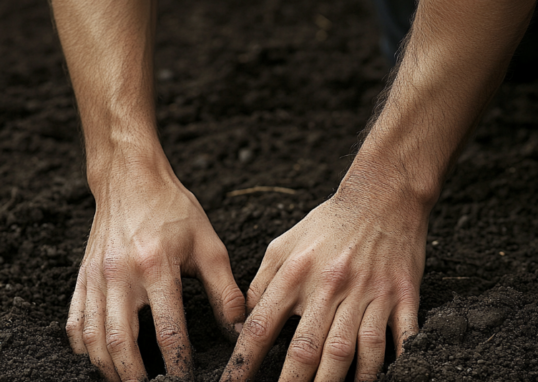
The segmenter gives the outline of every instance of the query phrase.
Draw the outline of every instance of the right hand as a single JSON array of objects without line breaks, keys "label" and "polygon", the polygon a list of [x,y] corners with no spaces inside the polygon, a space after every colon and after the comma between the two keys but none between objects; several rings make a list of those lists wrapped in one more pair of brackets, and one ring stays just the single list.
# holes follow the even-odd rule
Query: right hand
[{"label": "right hand", "polygon": [[245,318],[245,300],[233,277],[226,248],[216,234],[198,201],[179,181],[168,164],[157,168],[136,164],[128,166],[118,165],[108,167],[104,183],[89,183],[96,200],[96,212],[71,304],[66,329],[74,353],[87,354],[109,381],[140,381],[147,377],[137,343],[139,327],[137,312],[145,305],[151,306],[158,341],[169,375],[193,379],[192,354],[187,332],[182,300],[181,276],[195,277],[201,280],[206,290],[216,318],[230,337],[236,338]]}]

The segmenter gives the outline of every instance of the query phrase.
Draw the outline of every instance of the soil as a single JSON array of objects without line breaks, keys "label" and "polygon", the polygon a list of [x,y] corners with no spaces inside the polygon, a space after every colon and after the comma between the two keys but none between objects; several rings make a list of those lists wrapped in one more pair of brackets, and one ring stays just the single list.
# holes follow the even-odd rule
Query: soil
[{"label": "soil", "polygon": [[[237,282],[244,292],[255,274],[269,242],[288,229],[335,191],[357,147],[357,133],[364,127],[389,68],[378,48],[378,30],[369,4],[360,0],[279,1],[161,0],[157,41],[158,117],[163,146],[179,178],[197,196],[228,249]],[[421,333],[407,341],[405,354],[394,362],[394,350],[389,343],[382,381],[538,381],[538,235],[538,82],[520,83],[505,82],[459,161],[431,216],[420,310]],[[52,25],[46,1],[20,0],[0,3],[0,180],[0,381],[98,381],[102,379],[86,357],[72,355],[64,331],[68,307],[94,212],[94,202],[85,182],[79,123],[59,44]],[[217,381],[233,349],[217,328],[204,291],[196,280],[184,280],[184,300],[191,341],[195,350],[197,381]],[[276,381],[298,318],[289,321],[264,362],[258,381]],[[146,309],[140,313],[142,325],[139,341],[150,377],[164,373],[151,325],[151,312]],[[279,186],[298,190],[294,195],[270,192],[228,197],[227,192],[255,186]]]}]

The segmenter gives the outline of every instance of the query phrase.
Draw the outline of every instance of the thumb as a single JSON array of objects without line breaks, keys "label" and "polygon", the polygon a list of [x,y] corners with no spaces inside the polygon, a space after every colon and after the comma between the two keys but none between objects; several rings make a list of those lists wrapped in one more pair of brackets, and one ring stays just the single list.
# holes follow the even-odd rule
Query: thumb
[{"label": "thumb", "polygon": [[245,320],[245,297],[237,285],[232,273],[228,255],[224,245],[222,250],[214,252],[212,256],[206,256],[207,262],[200,264],[199,275],[206,291],[215,316],[220,325],[223,330],[223,334],[234,343],[242,329],[242,325]]}]

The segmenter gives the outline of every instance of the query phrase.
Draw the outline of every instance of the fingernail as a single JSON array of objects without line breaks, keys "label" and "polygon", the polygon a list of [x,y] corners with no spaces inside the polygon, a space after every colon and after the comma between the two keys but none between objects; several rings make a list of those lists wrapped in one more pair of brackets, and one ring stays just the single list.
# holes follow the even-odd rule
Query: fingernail
[{"label": "fingernail", "polygon": [[243,327],[243,323],[236,323],[234,326],[236,332],[240,334]]}]

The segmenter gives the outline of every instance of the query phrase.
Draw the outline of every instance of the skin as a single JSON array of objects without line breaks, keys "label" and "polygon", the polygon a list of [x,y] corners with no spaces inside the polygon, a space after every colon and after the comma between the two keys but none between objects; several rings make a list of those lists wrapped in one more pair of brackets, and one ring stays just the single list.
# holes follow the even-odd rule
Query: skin
[{"label": "skin", "polygon": [[[398,355],[406,338],[418,331],[419,286],[423,271],[428,217],[457,153],[503,78],[508,62],[525,30],[536,2],[528,0],[422,0],[400,65],[385,102],[359,152],[335,195],[270,245],[247,295],[248,316],[222,381],[243,381],[253,377],[286,320],[294,314],[302,317],[289,349],[280,381],[342,381],[358,349],[356,380],[374,380],[383,359],[387,324],[394,333]],[[147,378],[137,346],[138,325],[136,312],[144,305],[151,304],[159,343],[169,374],[192,379],[192,360],[181,299],[181,276],[198,277],[204,284],[218,321],[230,336],[241,329],[245,316],[245,300],[233,278],[226,250],[197,201],[175,176],[157,139],[153,83],[153,40],[155,25],[155,3],[149,0],[97,0],[90,2],[51,0],[52,7],[78,103],[85,136],[88,182],[96,201],[96,213],[70,309],[66,330],[75,353],[86,353],[110,381],[138,381]]]},{"label": "skin", "polygon": [[402,353],[404,340],[418,331],[417,313],[419,302],[419,288],[424,266],[428,215],[439,195],[442,184],[463,143],[504,77],[508,63],[532,16],[534,1],[511,1],[421,0],[405,52],[384,106],[336,194],[313,211],[293,228],[272,242],[247,295],[247,308],[250,313],[221,381],[246,381],[253,377],[285,322],[291,315],[300,315],[301,319],[290,345],[279,381],[343,381],[357,351],[356,381],[374,381],[384,358],[386,326],[390,327],[394,336],[398,355]]},{"label": "skin", "polygon": [[181,290],[181,276],[196,277],[203,283],[217,319],[230,337],[236,337],[245,318],[245,298],[234,281],[226,249],[216,234],[196,198],[182,185],[173,172],[161,148],[156,132],[153,83],[153,38],[155,22],[155,3],[139,0],[100,0],[85,2],[54,0],[52,4],[57,27],[65,53],[83,124],[87,161],[88,182],[96,202],[96,213],[69,312],[67,331],[74,353],[88,354],[91,360],[110,381],[137,381],[146,379],[146,375],[136,340],[139,331],[137,313],[145,304],[151,306],[156,328],[157,339],[169,374],[193,379],[192,357],[183,309]]}]

